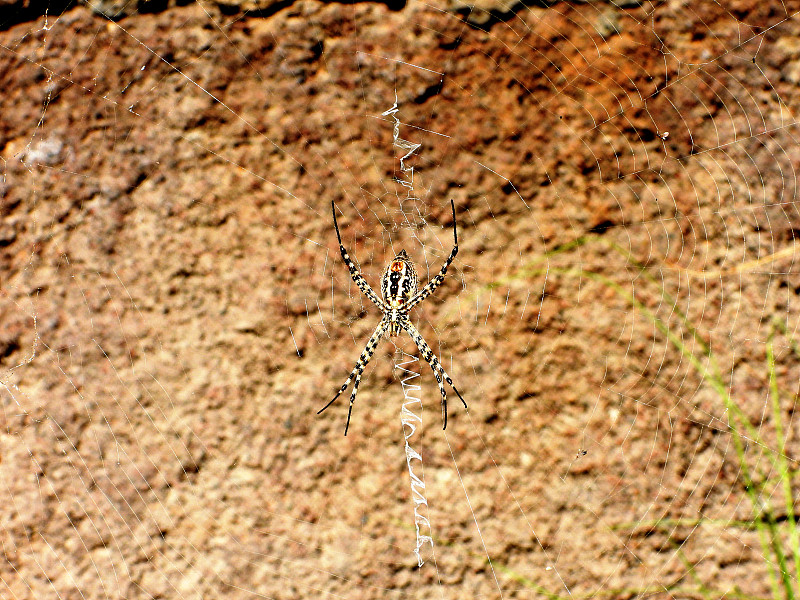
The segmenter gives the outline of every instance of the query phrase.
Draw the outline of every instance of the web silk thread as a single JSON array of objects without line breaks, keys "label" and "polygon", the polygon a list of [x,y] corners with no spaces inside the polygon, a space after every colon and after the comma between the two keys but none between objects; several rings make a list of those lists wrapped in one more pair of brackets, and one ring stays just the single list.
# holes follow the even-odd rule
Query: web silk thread
[{"label": "web silk thread", "polygon": [[409,441],[423,421],[412,409],[417,404],[422,411],[422,405],[419,393],[421,389],[419,385],[410,382],[419,377],[419,373],[412,372],[405,366],[418,361],[418,357],[405,354],[410,359],[395,365],[407,375],[401,380],[404,395],[404,399],[401,409],[401,423],[405,440],[405,452],[411,485],[411,496],[414,506],[414,520],[416,532],[416,545],[414,551],[418,563],[418,567],[422,567],[425,562],[421,555],[421,548],[428,543],[433,550],[433,542],[430,521],[422,512],[423,509],[427,513],[428,504],[425,493],[424,473],[422,478],[415,473],[412,461],[417,460],[422,469],[422,455],[412,448]]},{"label": "web silk thread", "polygon": [[413,199],[413,166],[406,165],[405,161],[419,149],[421,144],[409,141],[400,137],[400,128],[401,122],[397,114],[399,110],[397,102],[397,96],[395,93],[395,101],[393,107],[382,113],[382,116],[390,117],[394,120],[393,133],[393,145],[398,148],[406,152],[399,160],[402,177],[394,178],[398,183],[407,189],[408,197]]},{"label": "web silk thread", "polygon": [[[428,505],[425,495],[425,481],[415,473],[412,461],[419,461],[419,467],[422,472],[422,456],[410,446],[409,441],[423,421],[411,408],[418,404],[421,414],[422,406],[420,395],[421,386],[409,382],[419,377],[419,373],[412,372],[405,366],[418,361],[418,357],[403,353],[409,360],[395,365],[407,375],[401,381],[403,389],[404,399],[401,410],[401,421],[405,442],[405,453],[411,484],[411,495],[414,506],[414,520],[416,532],[416,542],[414,553],[417,559],[418,567],[422,567],[425,562],[420,551],[425,544],[429,544],[433,550],[430,521],[421,511],[424,505],[426,514]],[[400,124],[398,103],[396,93],[393,106],[381,115],[393,119],[393,146],[406,153],[399,158],[400,166],[400,175],[394,179],[406,189],[406,199],[415,199],[413,188],[413,167],[405,163],[422,145],[400,138]]]}]

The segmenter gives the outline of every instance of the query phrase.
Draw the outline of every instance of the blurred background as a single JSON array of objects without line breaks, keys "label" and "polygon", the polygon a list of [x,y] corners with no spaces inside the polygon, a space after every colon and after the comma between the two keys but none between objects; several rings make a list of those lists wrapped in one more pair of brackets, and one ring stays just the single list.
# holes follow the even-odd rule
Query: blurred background
[{"label": "blurred background", "polygon": [[[800,546],[797,527],[800,362],[798,146],[800,2],[586,1],[443,0],[378,3],[304,0],[43,2],[0,2],[0,547],[0,597],[12,599],[297,598],[793,598],[800,595]],[[347,437],[343,436],[349,392],[317,416],[346,379],[382,314],[359,292],[339,254],[330,207],[334,201],[343,242],[375,290],[388,261],[405,248],[423,283],[437,273],[453,246],[450,198],[456,207],[460,251],[444,283],[411,317],[469,404],[468,410],[450,393],[448,428],[443,431],[437,382],[408,335],[384,339],[362,378]],[[400,409],[410,390],[422,399],[421,422],[408,444],[423,457],[413,468],[422,479],[433,544],[417,567],[414,508]]]}]

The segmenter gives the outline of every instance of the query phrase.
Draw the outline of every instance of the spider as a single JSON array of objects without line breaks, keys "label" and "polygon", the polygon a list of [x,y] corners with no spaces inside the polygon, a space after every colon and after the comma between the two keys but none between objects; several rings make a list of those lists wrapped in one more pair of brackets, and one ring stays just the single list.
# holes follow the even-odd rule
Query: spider
[{"label": "spider", "polygon": [[441,271],[426,284],[421,290],[417,290],[417,276],[412,263],[404,249],[389,263],[381,279],[382,301],[363,277],[343,245],[337,221],[335,206],[332,201],[333,219],[342,257],[350,272],[351,277],[363,294],[383,312],[383,316],[366,345],[350,375],[333,398],[317,414],[321,413],[334,403],[341,393],[345,391],[353,379],[355,380],[350,400],[344,436],[347,435],[353,406],[362,374],[382,337],[388,332],[390,336],[397,336],[403,329],[408,333],[431,368],[437,380],[442,399],[443,430],[447,427],[447,398],[443,380],[449,384],[467,409],[467,404],[436,356],[408,317],[409,311],[428,297],[444,280],[448,268],[458,253],[455,206],[451,198],[454,224],[454,246]]}]

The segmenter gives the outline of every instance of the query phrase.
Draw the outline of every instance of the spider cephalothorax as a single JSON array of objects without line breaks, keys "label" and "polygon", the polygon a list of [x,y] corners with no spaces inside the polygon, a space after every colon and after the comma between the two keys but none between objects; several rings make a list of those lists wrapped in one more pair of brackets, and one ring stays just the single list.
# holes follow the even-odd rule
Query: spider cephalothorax
[{"label": "spider cephalothorax", "polygon": [[343,246],[336,218],[335,206],[332,201],[333,218],[342,257],[348,267],[352,278],[364,295],[383,311],[383,317],[373,333],[350,375],[331,401],[320,410],[318,414],[330,406],[355,378],[345,430],[346,435],[361,376],[383,335],[398,335],[402,329],[408,333],[419,349],[422,355],[432,368],[441,392],[444,429],[447,423],[447,413],[446,394],[443,383],[445,381],[452,387],[466,408],[466,403],[441,365],[439,360],[408,318],[409,310],[428,297],[443,281],[447,270],[458,252],[455,206],[451,199],[454,224],[454,247],[440,272],[421,290],[417,291],[417,277],[416,272],[406,252],[402,250],[389,264],[381,280],[382,301],[363,277]]}]

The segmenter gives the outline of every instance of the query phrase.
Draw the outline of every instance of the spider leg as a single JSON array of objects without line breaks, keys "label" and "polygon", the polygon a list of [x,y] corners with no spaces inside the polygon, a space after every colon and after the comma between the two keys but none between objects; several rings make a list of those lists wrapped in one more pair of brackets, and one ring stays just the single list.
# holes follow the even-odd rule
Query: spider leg
[{"label": "spider leg", "polygon": [[405,310],[409,310],[429,296],[444,280],[448,268],[456,256],[458,251],[456,216],[453,200],[451,198],[451,206],[453,213],[454,226],[453,230],[454,234],[454,246],[448,258],[439,273],[429,281],[427,285],[416,293],[406,304]]},{"label": "spider leg", "polygon": [[407,318],[400,321],[401,326],[408,332],[420,351],[423,357],[429,364],[433,371],[438,383],[442,397],[442,402],[443,420],[444,424],[443,429],[446,429],[447,421],[447,407],[446,392],[443,385],[442,380],[446,381],[456,393],[467,409],[467,405],[460,393],[454,385],[452,380],[443,369],[439,360],[433,352],[419,332]]},{"label": "spider leg", "polygon": [[345,437],[347,434],[353,406],[356,396],[361,376],[372,356],[381,338],[384,334],[388,326],[387,322],[382,319],[369,339],[356,364],[345,382],[336,394],[317,414],[321,413],[329,407],[346,389],[355,377],[355,383],[351,395],[345,431]]},{"label": "spider leg", "polygon": [[384,312],[388,309],[387,308],[374,290],[370,287],[349,255],[343,245],[340,233],[338,226],[334,202],[332,201],[332,206],[333,218],[342,257],[350,272],[351,277],[363,294]]}]

